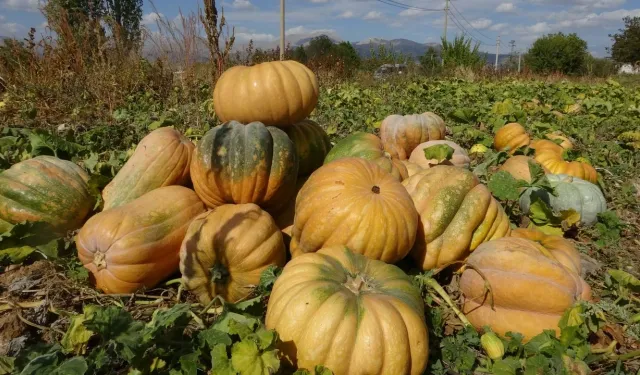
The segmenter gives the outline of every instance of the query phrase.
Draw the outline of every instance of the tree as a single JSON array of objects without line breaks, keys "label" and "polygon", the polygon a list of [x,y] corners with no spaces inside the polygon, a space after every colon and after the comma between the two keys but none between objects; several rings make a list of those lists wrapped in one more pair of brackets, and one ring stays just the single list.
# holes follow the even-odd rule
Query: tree
[{"label": "tree", "polygon": [[613,59],[614,60],[621,63],[635,63],[640,61],[640,17],[625,17],[623,20],[625,24],[625,29],[619,29],[619,33],[608,36],[613,39],[613,45],[609,50]]},{"label": "tree", "polygon": [[304,64],[307,62],[308,58],[305,50],[303,46],[297,46],[293,51],[293,59],[299,62]]},{"label": "tree", "polygon": [[538,39],[534,43],[532,47],[528,52],[525,59],[527,65],[533,72],[546,74],[551,73],[558,72],[570,75],[580,74],[584,72],[588,56],[587,47],[587,42],[580,38],[574,33],[566,35],[560,32],[556,34],[549,34]]},{"label": "tree", "polygon": [[351,72],[359,68],[361,61],[360,57],[357,52],[353,46],[350,42],[342,42],[333,46],[333,53],[337,59],[342,61],[347,72]]},{"label": "tree", "polygon": [[333,47],[333,43],[329,37],[325,35],[320,35],[322,36],[315,37],[310,41],[306,52],[309,59],[315,59],[320,57],[327,56],[331,51]]},{"label": "tree", "polygon": [[424,71],[430,74],[435,74],[440,69],[441,65],[441,61],[435,48],[429,47],[424,55],[420,56],[419,60],[420,64]]},{"label": "tree", "polygon": [[130,47],[136,44],[141,39],[140,30],[140,24],[142,17],[142,10],[143,0],[106,0],[106,12],[115,22],[119,26],[121,41],[125,42],[126,46]]},{"label": "tree", "polygon": [[472,38],[466,38],[464,36],[456,36],[453,42],[448,41],[441,37],[442,48],[441,52],[442,58],[446,67],[456,67],[460,66],[470,68],[479,68],[483,66],[486,60],[481,56],[479,51],[480,43],[476,43],[472,46]]}]

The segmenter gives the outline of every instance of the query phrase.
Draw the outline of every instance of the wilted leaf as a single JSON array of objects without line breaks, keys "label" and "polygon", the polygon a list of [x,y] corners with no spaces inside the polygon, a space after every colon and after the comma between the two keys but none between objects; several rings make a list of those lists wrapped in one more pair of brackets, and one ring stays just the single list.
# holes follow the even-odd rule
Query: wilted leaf
[{"label": "wilted leaf", "polygon": [[452,157],[455,151],[451,146],[445,144],[441,144],[428,147],[423,150],[426,160],[435,160],[439,163],[445,160],[450,160]]},{"label": "wilted leaf", "polygon": [[69,327],[67,330],[60,343],[62,346],[64,352],[68,353],[85,354],[87,343],[94,333],[85,327],[84,323],[87,319],[91,319],[98,307],[94,305],[86,305],[83,310],[83,314],[78,314],[71,317]]},{"label": "wilted leaf", "polygon": [[622,286],[631,290],[636,293],[640,293],[640,280],[639,280],[631,274],[621,270],[607,270],[608,274]]}]

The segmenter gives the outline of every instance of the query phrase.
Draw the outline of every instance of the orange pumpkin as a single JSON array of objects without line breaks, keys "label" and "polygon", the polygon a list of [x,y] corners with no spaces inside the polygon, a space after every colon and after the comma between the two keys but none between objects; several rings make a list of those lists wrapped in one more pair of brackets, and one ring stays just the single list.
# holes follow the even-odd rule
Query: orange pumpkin
[{"label": "orange pumpkin", "polygon": [[[423,143],[417,146],[411,154],[409,161],[416,164],[424,169],[432,167],[439,164],[452,165],[462,168],[469,168],[470,164],[470,159],[467,151],[455,143],[450,141],[442,140],[437,141],[431,141]],[[426,159],[424,150],[435,145],[446,145],[453,148],[454,152],[450,160],[439,163],[439,161],[435,159]]]},{"label": "orange pumpkin", "polygon": [[266,125],[275,126],[290,126],[308,117],[317,104],[319,91],[317,79],[312,71],[302,64],[292,60],[261,63],[253,66],[236,66],[226,70],[218,80],[214,90],[214,106],[217,116],[222,122],[237,121],[242,123],[261,122]]},{"label": "orange pumpkin", "polygon": [[76,240],[79,258],[95,280],[97,287],[107,293],[132,293],[144,287],[151,288],[178,270],[180,247],[190,223],[194,218],[204,211],[204,205],[193,190],[180,186],[168,186],[156,189],[124,205],[101,212],[88,220],[79,233]]},{"label": "orange pumpkin", "polygon": [[219,296],[232,303],[245,299],[259,283],[261,274],[270,265],[284,266],[286,255],[282,235],[271,216],[254,204],[241,204],[220,206],[197,217],[190,225],[180,250],[180,269],[184,286],[198,296],[201,303],[208,304],[214,297]]},{"label": "orange pumpkin", "polygon": [[547,169],[552,174],[564,174],[579,178],[593,183],[597,183],[597,172],[592,166],[584,162],[576,161],[565,161],[563,157],[564,148],[549,140],[535,140],[530,147],[535,150],[534,159]]},{"label": "orange pumpkin", "polygon": [[293,257],[306,253],[313,252],[328,246],[343,245],[370,258],[392,263],[405,257],[414,243],[418,221],[417,213],[409,195],[401,184],[376,164],[360,158],[344,158],[325,165],[312,174],[299,192],[296,200],[295,215],[292,232],[291,251]]},{"label": "orange pumpkin", "polygon": [[[531,182],[531,175],[529,167],[529,161],[538,164],[535,160],[527,156],[521,155],[517,155],[509,158],[500,166],[499,171],[506,171],[511,174],[514,178]],[[546,173],[548,173],[547,169],[541,166]]]},{"label": "orange pumpkin", "polygon": [[498,151],[504,151],[508,149],[509,154],[513,154],[519,148],[527,146],[530,144],[530,138],[524,127],[518,123],[509,123],[499,129],[496,133],[494,140],[494,148]]},{"label": "orange pumpkin", "polygon": [[105,210],[125,204],[156,188],[172,185],[184,185],[189,182],[189,169],[194,146],[192,142],[175,129],[167,127],[163,127],[153,131],[141,140],[134,153],[114,178],[104,189],[102,193]]},{"label": "orange pumpkin", "polygon": [[567,150],[571,150],[574,146],[571,140],[561,132],[557,131],[545,135],[546,138],[556,143],[557,141],[561,142],[559,144],[563,149]]},{"label": "orange pumpkin", "polygon": [[282,231],[285,243],[287,247],[290,242],[291,238],[293,225],[294,221],[295,211],[296,198],[299,192],[306,182],[309,177],[300,177],[296,184],[296,191],[283,210],[279,214],[274,216],[274,221],[275,219],[277,225],[280,229]]},{"label": "orange pumpkin", "polygon": [[463,259],[483,242],[509,235],[510,223],[501,205],[493,197],[486,186],[482,185],[474,174],[467,170],[452,166],[439,165],[419,172],[402,183],[411,196],[420,218],[416,240],[410,255],[424,271],[443,266],[454,261]]},{"label": "orange pumpkin", "polygon": [[[505,335],[508,331],[524,334],[526,341],[546,330],[554,330],[559,333],[558,323],[564,312],[579,300],[591,298],[589,288],[579,275],[579,258],[576,251],[560,237],[548,239],[541,235],[527,231],[514,231],[516,237],[504,238],[484,243],[475,250],[466,261],[475,268],[468,267],[463,273],[460,282],[460,287],[464,297],[464,312],[474,327],[481,329],[486,325],[499,335]],[[485,281],[474,268],[480,270],[492,287],[494,307],[490,305],[490,299],[486,294],[484,288]],[[526,238],[540,238],[539,243]]]},{"label": "orange pumpkin", "polygon": [[422,143],[429,141],[445,139],[446,131],[445,123],[442,118],[431,112],[424,112],[426,113],[401,116],[399,115],[393,115],[389,116],[382,121],[380,128],[380,137],[385,149],[391,157],[403,160],[407,160],[415,148]]},{"label": "orange pumpkin", "polygon": [[407,178],[412,176],[419,172],[419,171],[423,170],[423,168],[417,164],[407,160],[403,160],[402,162],[405,166],[407,170]]},{"label": "orange pumpkin", "polygon": [[297,257],[288,263],[275,283],[269,300],[265,322],[268,329],[275,329],[282,341],[280,348],[283,358],[287,363],[297,367],[312,370],[318,365],[323,365],[337,375],[362,374],[395,375],[423,375],[427,364],[429,349],[428,331],[424,318],[424,304],[419,291],[408,276],[396,266],[369,259],[342,246],[334,246]]}]

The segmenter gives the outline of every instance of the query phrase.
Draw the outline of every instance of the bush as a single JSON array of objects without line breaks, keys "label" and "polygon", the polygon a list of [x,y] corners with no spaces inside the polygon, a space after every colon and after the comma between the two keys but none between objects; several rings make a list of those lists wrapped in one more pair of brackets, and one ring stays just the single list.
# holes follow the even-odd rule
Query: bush
[{"label": "bush", "polygon": [[560,33],[554,34],[549,34],[538,39],[534,43],[532,47],[528,52],[525,59],[527,66],[535,73],[549,74],[552,73],[561,73],[569,75],[577,75],[585,72],[588,55],[586,41],[578,37],[575,33],[567,35]]}]

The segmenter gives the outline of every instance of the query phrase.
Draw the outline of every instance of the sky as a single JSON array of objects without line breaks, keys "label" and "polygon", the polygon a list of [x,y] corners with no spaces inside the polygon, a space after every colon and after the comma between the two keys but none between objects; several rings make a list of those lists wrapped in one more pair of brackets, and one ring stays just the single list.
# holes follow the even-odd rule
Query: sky
[{"label": "sky", "polygon": [[[499,35],[501,42],[500,53],[508,53],[511,48],[510,41],[515,41],[515,50],[525,51],[540,36],[554,32],[576,33],[588,42],[588,48],[594,56],[602,57],[607,56],[606,48],[612,44],[608,35],[623,27],[622,18],[626,16],[640,16],[640,0],[452,0],[447,32],[448,38],[463,33],[481,43],[481,51],[496,52],[496,41]],[[335,39],[357,42],[375,38],[390,39],[403,38],[422,43],[439,42],[444,30],[444,0],[286,0],[286,40],[294,42],[301,38],[325,34]],[[269,47],[278,44],[280,28],[280,2],[276,0],[225,0],[217,4],[222,5],[228,23],[235,27],[236,42],[239,48],[253,39],[257,46]],[[45,32],[46,23],[39,9],[42,0],[0,0],[0,36],[24,37],[32,26],[39,32]],[[151,32],[155,31],[157,16],[173,21],[180,11],[186,14],[197,10],[203,0],[145,0],[143,23]]]}]

